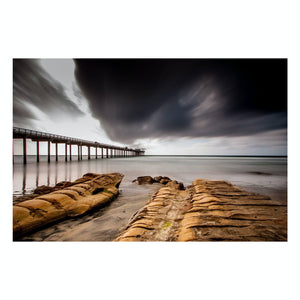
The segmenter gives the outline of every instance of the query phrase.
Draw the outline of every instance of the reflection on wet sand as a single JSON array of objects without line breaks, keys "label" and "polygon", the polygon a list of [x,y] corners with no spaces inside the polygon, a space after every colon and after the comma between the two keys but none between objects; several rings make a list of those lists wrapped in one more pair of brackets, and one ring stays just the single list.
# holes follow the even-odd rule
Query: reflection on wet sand
[{"label": "reflection on wet sand", "polygon": [[55,162],[50,165],[46,162],[37,163],[33,161],[25,165],[21,164],[15,164],[13,167],[13,177],[14,189],[13,194],[18,195],[22,195],[27,194],[39,186],[44,185],[51,186],[56,184],[61,181],[71,181],[82,176],[83,174],[88,172],[88,169],[97,169],[89,163],[85,168],[82,164],[75,161],[71,162],[67,162],[61,161]]},{"label": "reflection on wet sand", "polygon": [[22,184],[23,182],[22,187],[22,193],[25,194],[26,188],[26,169],[27,171],[26,164],[23,169],[23,179]]}]

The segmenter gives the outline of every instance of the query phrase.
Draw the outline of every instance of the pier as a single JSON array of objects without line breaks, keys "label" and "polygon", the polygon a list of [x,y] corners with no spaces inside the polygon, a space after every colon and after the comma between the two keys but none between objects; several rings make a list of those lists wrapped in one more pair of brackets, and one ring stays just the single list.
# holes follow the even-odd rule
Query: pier
[{"label": "pier", "polygon": [[[95,159],[101,158],[102,159],[107,158],[126,157],[139,156],[144,155],[145,151],[142,149],[134,149],[130,148],[111,145],[100,143],[96,141],[90,141],[59,135],[42,132],[38,131],[15,127],[13,127],[13,139],[23,139],[23,163],[26,164],[27,162],[27,148],[26,143],[27,139],[31,139],[32,141],[36,142],[36,161],[39,162],[40,152],[39,150],[40,142],[48,142],[48,154],[47,152],[49,164],[51,160],[51,150],[50,143],[55,144],[55,161],[58,161],[58,144],[65,144],[65,161],[68,161],[68,145],[69,147],[69,160],[72,160],[72,146],[77,146],[78,153],[77,158],[78,160],[82,160],[82,148],[87,146],[88,154],[88,159],[91,160],[91,147],[95,149]],[[98,149],[102,150],[98,154]]]}]

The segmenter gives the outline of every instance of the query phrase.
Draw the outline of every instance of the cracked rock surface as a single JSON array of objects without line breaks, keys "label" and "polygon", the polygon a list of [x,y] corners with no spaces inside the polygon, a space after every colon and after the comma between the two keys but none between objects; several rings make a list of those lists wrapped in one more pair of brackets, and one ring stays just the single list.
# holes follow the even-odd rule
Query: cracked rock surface
[{"label": "cracked rock surface", "polygon": [[248,192],[234,186],[230,183],[225,181],[214,181],[195,179],[192,185],[183,190],[174,184],[163,187],[153,195],[149,202],[132,217],[127,227],[114,241],[287,241],[287,206],[273,200],[266,196]]}]

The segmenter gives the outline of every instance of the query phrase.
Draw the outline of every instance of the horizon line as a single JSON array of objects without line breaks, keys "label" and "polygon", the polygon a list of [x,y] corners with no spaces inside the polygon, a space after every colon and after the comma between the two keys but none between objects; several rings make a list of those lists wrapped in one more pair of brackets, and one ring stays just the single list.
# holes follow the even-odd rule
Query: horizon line
[{"label": "horizon line", "polygon": [[[267,155],[246,155],[242,154],[226,155],[219,155],[201,154],[146,154],[141,156],[141,157],[150,156],[194,156],[213,157],[288,157],[288,155]],[[15,156],[23,156],[23,154],[12,154]],[[27,154],[27,156],[36,156],[36,154]],[[49,156],[46,154],[40,154],[40,156]],[[65,156],[64,154],[60,154],[57,156]],[[77,154],[72,154],[72,156],[77,156]],[[51,154],[51,156],[55,156],[55,154]],[[83,156],[87,156],[87,154],[83,154]],[[95,156],[95,154],[91,154],[91,156]]]}]

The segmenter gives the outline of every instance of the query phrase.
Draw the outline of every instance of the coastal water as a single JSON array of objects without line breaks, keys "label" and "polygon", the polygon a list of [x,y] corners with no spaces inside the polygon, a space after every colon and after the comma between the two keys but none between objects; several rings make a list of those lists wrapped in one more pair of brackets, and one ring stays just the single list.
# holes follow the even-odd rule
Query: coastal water
[{"label": "coastal water", "polygon": [[29,193],[38,186],[43,185],[48,185],[52,186],[61,181],[73,181],[88,172],[102,173],[119,172],[125,175],[121,185],[124,187],[137,186],[132,184],[132,180],[139,176],[145,175],[156,176],[167,176],[178,181],[182,181],[186,185],[191,184],[194,179],[201,178],[215,180],[227,180],[238,186],[254,192],[263,192],[277,198],[281,197],[286,193],[287,187],[287,157],[229,157],[197,156],[150,156],[104,159],[97,159],[93,158],[89,160],[84,156],[82,161],[77,161],[77,156],[73,156],[72,161],[64,162],[64,156],[59,157],[59,161],[55,163],[55,156],[51,157],[51,163],[47,163],[47,156],[40,156],[40,163],[36,163],[35,156],[28,156],[26,166],[22,162],[22,156],[15,156],[13,167],[13,195],[15,196]]},{"label": "coastal water", "polygon": [[214,180],[226,180],[248,191],[267,195],[283,204],[287,204],[287,157],[235,157],[191,156],[150,156],[119,158],[101,159],[102,158],[88,160],[85,156],[82,161],[77,161],[77,156],[73,156],[72,161],[64,162],[64,156],[59,157],[59,161],[55,163],[55,156],[51,157],[51,162],[47,163],[47,156],[40,156],[40,163],[35,163],[36,156],[28,156],[27,164],[23,165],[21,156],[15,156],[13,167],[13,193],[14,197],[30,193],[38,186],[45,185],[52,186],[61,181],[72,181],[89,172],[102,173],[120,172],[125,175],[120,186],[120,196],[110,204],[96,212],[82,217],[77,220],[66,220],[51,227],[32,234],[23,239],[28,240],[49,240],[104,241],[113,240],[127,224],[129,218],[149,200],[151,194],[159,188],[159,183],[152,186],[139,186],[131,181],[137,177],[145,175],[156,176],[162,175],[183,182],[185,186],[190,185],[194,179],[199,178]]}]

